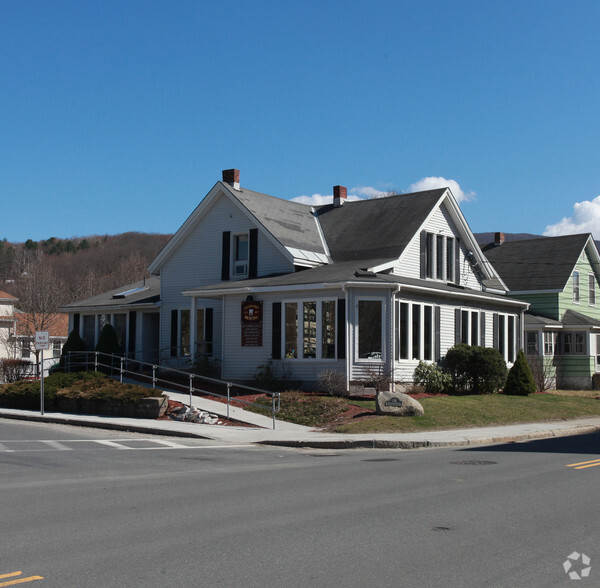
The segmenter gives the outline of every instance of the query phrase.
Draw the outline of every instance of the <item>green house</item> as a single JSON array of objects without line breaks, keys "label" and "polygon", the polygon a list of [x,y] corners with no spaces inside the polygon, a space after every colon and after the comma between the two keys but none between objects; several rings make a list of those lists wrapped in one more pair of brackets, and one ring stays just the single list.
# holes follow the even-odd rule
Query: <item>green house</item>
[{"label": "green house", "polygon": [[484,254],[497,271],[508,288],[510,297],[528,302],[530,307],[524,318],[524,350],[532,365],[538,387],[564,389],[591,389],[593,373],[600,372],[600,304],[599,300],[600,256],[591,233],[554,237],[545,237],[505,242],[503,233],[496,233],[495,241],[483,247]]}]

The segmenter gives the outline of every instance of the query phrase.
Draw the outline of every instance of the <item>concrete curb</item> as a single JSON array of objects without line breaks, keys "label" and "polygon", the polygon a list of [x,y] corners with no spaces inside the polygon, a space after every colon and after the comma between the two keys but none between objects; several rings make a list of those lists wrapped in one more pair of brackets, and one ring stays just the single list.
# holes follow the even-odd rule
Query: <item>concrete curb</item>
[{"label": "concrete curb", "polygon": [[75,418],[67,418],[36,415],[23,415],[7,414],[0,412],[0,418],[6,419],[32,421],[36,422],[60,424],[108,430],[114,430],[164,436],[195,438],[210,440],[214,440],[214,438],[196,433],[191,431],[190,432],[174,430],[167,430],[151,426],[149,427],[139,425],[114,423],[82,420]]},{"label": "concrete curb", "polygon": [[600,432],[600,426],[579,426],[575,428],[568,428],[500,437],[486,437],[453,441],[405,440],[394,440],[368,439],[356,440],[348,439],[341,440],[337,439],[329,441],[325,440],[301,440],[297,441],[287,440],[271,440],[257,441],[256,444],[274,446],[296,448],[331,449],[350,449],[369,448],[384,449],[388,448],[395,449],[418,449],[452,447],[465,447],[477,445],[503,444],[570,436]]}]

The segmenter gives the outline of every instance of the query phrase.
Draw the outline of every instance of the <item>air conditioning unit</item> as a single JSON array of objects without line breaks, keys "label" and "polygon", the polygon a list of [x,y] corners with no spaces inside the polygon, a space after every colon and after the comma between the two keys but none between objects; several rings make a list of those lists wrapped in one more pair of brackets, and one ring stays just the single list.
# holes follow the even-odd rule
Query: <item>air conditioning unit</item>
[{"label": "air conditioning unit", "polygon": [[248,266],[247,262],[236,262],[235,265],[234,271],[235,275],[241,276],[242,275],[246,275],[248,271]]}]

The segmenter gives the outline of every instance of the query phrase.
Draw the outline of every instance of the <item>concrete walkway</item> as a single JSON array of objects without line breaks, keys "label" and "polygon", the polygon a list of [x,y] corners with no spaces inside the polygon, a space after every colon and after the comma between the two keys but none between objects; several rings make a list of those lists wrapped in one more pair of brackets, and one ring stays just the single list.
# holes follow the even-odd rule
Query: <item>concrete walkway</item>
[{"label": "concrete walkway", "polygon": [[[596,432],[600,432],[600,417],[585,418],[554,422],[531,423],[514,425],[414,433],[338,434],[326,433],[298,425],[278,421],[273,431],[271,418],[252,414],[232,407],[231,416],[240,420],[253,419],[251,426],[230,426],[208,425],[174,421],[108,417],[47,412],[43,416],[39,412],[11,409],[0,409],[0,418],[17,419],[128,431],[161,435],[209,439],[229,444],[261,444],[277,446],[334,449],[365,448],[393,448],[408,449],[438,447],[454,447],[515,442]],[[226,406],[220,403],[194,397],[194,405],[198,408],[221,414]],[[169,392],[169,396],[187,404],[190,396],[180,395],[181,399]]]}]

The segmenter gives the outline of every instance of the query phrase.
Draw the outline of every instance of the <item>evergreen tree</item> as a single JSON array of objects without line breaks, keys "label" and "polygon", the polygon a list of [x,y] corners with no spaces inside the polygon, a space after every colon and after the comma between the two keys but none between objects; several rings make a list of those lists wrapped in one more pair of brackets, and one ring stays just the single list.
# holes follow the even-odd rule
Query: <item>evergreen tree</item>
[{"label": "evergreen tree", "polygon": [[536,385],[529,365],[522,350],[519,350],[515,362],[509,371],[504,390],[504,394],[515,395],[527,395],[536,392]]}]

